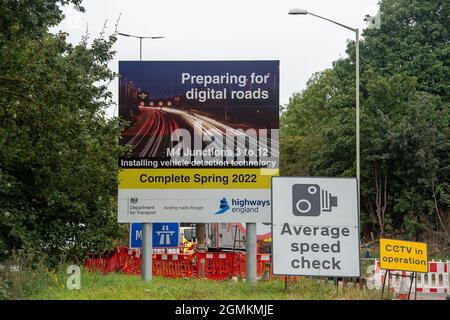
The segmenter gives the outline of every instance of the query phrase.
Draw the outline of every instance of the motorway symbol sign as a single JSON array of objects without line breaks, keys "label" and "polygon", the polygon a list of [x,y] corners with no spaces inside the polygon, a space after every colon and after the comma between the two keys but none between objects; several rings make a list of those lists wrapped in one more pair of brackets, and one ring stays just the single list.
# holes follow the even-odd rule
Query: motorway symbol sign
[{"label": "motorway symbol sign", "polygon": [[169,230],[169,225],[167,224],[162,224],[162,230],[159,230],[155,232],[156,236],[156,240],[157,240],[155,244],[161,246],[173,246],[173,242],[171,239],[174,235],[176,232],[176,230]]},{"label": "motorway symbol sign", "polygon": [[[177,247],[179,243],[179,223],[153,223],[153,233],[152,237],[153,243],[153,247],[156,248],[160,247],[161,248]],[[130,230],[130,248],[141,248],[142,244],[142,223],[132,223]]]}]

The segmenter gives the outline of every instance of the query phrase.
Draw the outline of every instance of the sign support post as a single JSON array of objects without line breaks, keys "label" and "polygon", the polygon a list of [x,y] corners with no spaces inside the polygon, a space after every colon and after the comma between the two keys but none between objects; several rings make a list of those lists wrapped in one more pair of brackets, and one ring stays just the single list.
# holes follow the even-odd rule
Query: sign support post
[{"label": "sign support post", "polygon": [[152,223],[142,223],[142,254],[143,258],[142,263],[142,277],[143,281],[148,282],[152,282],[152,253],[153,249],[152,238]]},{"label": "sign support post", "polygon": [[411,293],[412,289],[413,283],[416,277],[416,272],[413,272],[411,276],[410,277],[410,286],[408,294],[408,300],[410,300]]},{"label": "sign support post", "polygon": [[417,275],[416,271],[414,276],[415,288],[415,300],[417,300]]},{"label": "sign support post", "polygon": [[246,226],[246,279],[247,283],[252,284],[256,284],[256,236],[257,238],[256,231],[256,223],[247,223]]},{"label": "sign support post", "polygon": [[390,270],[386,270],[383,282],[382,290],[381,295],[382,300],[384,296],[384,294],[386,279],[387,277],[387,299],[389,299],[390,291],[390,276],[391,278]]}]

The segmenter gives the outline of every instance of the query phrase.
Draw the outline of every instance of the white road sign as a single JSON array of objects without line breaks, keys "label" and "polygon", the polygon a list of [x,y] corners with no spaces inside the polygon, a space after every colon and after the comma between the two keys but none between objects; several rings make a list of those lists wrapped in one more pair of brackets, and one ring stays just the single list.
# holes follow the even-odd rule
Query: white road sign
[{"label": "white road sign", "polygon": [[358,200],[357,193],[357,180],[353,178],[282,177],[272,177],[272,237],[273,273],[277,275],[302,275],[325,276],[360,277],[360,252]]}]

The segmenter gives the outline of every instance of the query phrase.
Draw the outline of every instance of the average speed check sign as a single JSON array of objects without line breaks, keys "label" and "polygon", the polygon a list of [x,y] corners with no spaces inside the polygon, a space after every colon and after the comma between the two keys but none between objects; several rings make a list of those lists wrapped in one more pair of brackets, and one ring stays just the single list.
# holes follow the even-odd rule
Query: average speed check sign
[{"label": "average speed check sign", "polygon": [[273,274],[278,275],[300,275],[323,276],[360,277],[360,250],[358,202],[357,191],[357,180],[353,178],[282,177],[272,177],[272,236]]}]

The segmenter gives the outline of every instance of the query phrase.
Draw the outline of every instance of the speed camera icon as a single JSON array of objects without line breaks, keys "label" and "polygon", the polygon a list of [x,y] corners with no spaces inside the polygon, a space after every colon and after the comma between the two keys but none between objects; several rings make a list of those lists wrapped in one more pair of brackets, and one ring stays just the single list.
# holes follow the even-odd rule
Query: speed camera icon
[{"label": "speed camera icon", "polygon": [[334,196],[326,190],[320,188],[320,186],[316,184],[295,184],[292,186],[293,214],[296,216],[319,216],[323,212],[331,212],[333,207],[337,207],[337,196]]}]

